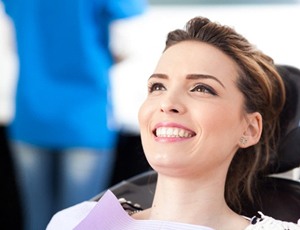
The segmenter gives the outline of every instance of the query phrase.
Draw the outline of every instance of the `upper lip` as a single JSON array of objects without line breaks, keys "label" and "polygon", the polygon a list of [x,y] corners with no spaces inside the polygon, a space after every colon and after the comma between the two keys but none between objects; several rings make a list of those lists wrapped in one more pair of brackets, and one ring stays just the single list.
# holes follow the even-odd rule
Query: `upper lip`
[{"label": "upper lip", "polygon": [[192,137],[196,135],[196,133],[190,129],[180,124],[171,122],[161,122],[156,125],[153,130],[153,134],[156,136],[158,134],[164,137],[184,137],[182,138]]}]

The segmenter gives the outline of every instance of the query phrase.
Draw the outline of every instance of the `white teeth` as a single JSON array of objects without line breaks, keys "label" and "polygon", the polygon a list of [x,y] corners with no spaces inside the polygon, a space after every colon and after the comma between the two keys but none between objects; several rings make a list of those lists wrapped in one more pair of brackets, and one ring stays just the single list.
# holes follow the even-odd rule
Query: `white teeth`
[{"label": "white teeth", "polygon": [[192,137],[192,133],[186,130],[178,128],[168,127],[161,127],[156,129],[156,136],[159,137],[172,137],[185,138]]}]

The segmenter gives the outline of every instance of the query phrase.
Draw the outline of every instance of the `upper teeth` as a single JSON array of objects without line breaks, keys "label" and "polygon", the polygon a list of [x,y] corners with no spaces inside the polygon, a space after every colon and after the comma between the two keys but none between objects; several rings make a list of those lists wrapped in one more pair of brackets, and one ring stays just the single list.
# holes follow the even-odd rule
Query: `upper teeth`
[{"label": "upper teeth", "polygon": [[161,127],[156,129],[156,136],[159,137],[181,137],[185,138],[192,137],[192,133],[186,130],[178,128],[168,127]]}]

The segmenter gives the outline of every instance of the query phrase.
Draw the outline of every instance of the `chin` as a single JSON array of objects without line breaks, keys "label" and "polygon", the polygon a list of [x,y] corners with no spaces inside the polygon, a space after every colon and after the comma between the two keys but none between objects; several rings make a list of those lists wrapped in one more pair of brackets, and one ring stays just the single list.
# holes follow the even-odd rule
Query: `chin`
[{"label": "chin", "polygon": [[159,158],[154,158],[148,159],[148,161],[150,165],[156,172],[171,176],[179,175],[189,167],[188,165],[184,165],[183,162],[177,159],[171,159],[163,158],[157,157]]}]

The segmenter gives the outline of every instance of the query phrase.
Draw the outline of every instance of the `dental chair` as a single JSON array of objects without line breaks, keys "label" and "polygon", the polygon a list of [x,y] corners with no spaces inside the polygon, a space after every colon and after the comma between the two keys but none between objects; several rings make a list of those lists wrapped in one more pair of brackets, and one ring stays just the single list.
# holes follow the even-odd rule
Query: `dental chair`
[{"label": "dental chair", "polygon": [[[280,220],[295,222],[300,218],[300,178],[288,179],[278,176],[282,173],[290,171],[300,166],[300,129],[299,125],[300,117],[300,70],[290,66],[277,65],[278,70],[284,80],[287,93],[287,98],[285,106],[281,115],[281,140],[278,152],[278,158],[273,160],[267,169],[257,182],[257,189],[254,195],[255,201],[253,204],[245,198],[242,204],[242,215],[250,217],[257,215],[257,211],[261,211],[266,215],[271,216]],[[134,203],[140,204],[143,209],[151,207],[156,184],[157,176],[156,172],[152,171],[148,171],[123,181],[110,188],[111,191],[119,198],[124,198]],[[92,199],[97,200],[101,197],[103,193],[101,193]]]}]

